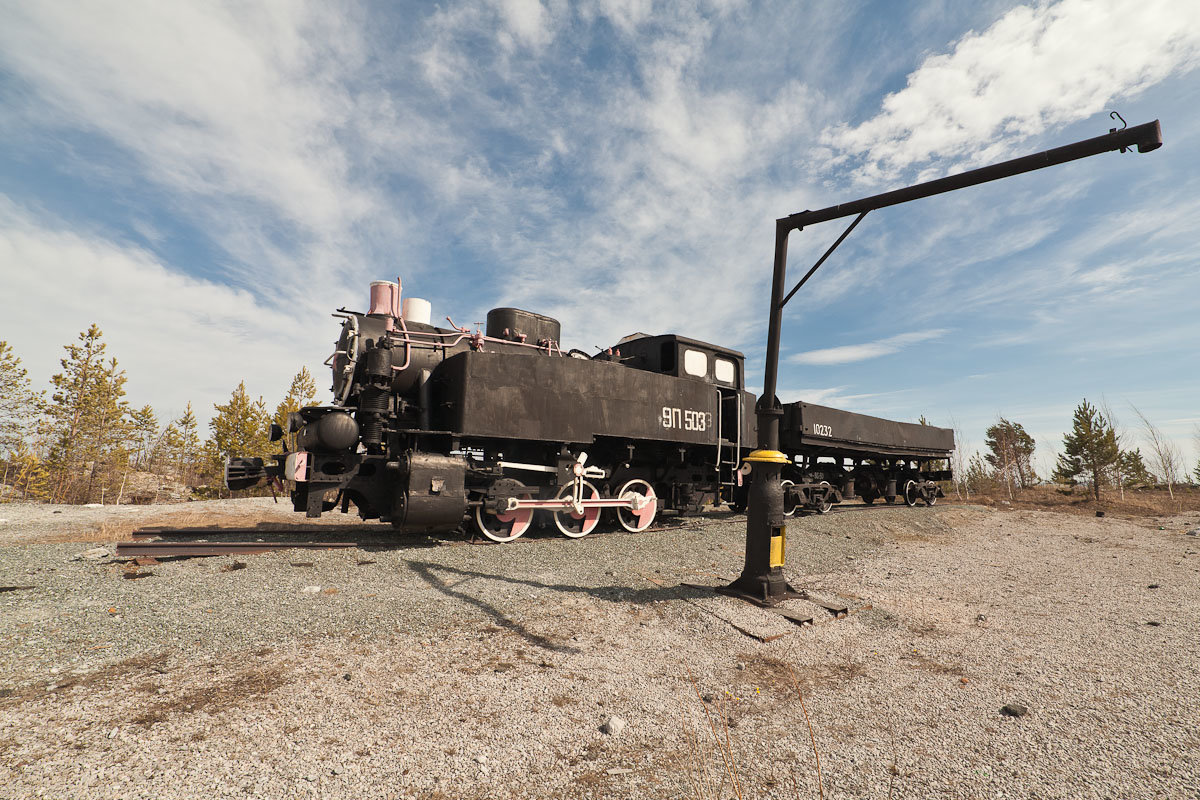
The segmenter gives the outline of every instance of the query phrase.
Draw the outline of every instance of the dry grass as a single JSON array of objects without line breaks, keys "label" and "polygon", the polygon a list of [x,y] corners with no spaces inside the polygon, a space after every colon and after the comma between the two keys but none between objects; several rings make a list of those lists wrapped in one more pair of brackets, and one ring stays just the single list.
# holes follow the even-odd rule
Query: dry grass
[{"label": "dry grass", "polygon": [[804,692],[810,696],[819,690],[827,688],[838,688],[866,673],[864,664],[856,662],[818,664],[805,668],[800,678],[796,678],[787,662],[769,655],[748,650],[737,657],[746,667],[740,674],[740,680],[746,685],[761,689],[780,699],[792,696],[797,683]]},{"label": "dry grass", "polygon": [[823,799],[823,779],[821,771],[819,754],[817,746],[816,740],[811,721],[804,703],[802,691],[793,671],[789,665],[788,672],[791,679],[801,706],[807,724],[815,760],[815,767],[818,784],[819,796]]},{"label": "dry grass", "polygon": [[[738,800],[756,796],[755,788],[750,784],[745,770],[739,770],[735,749],[735,741],[732,732],[731,696],[703,696],[689,668],[687,672],[688,683],[704,716],[698,727],[693,727],[687,706],[681,709],[681,728],[687,747],[687,759],[684,765],[693,796],[698,800],[734,797]],[[789,697],[794,693],[807,726],[814,758],[813,765],[818,800],[824,799],[824,782],[816,734],[804,700],[806,680],[798,679],[790,664],[778,659],[763,659],[765,683],[778,688],[786,688]],[[789,770],[786,774],[798,800],[803,797],[795,771]],[[774,776],[765,780],[764,789],[774,789],[780,785],[779,776]],[[851,668],[851,674],[840,677],[849,680],[861,673]],[[826,681],[818,679],[817,686]]]},{"label": "dry grass", "polygon": [[[131,683],[134,679],[152,674],[161,674],[166,671],[168,656],[166,652],[139,655],[108,665],[85,675],[64,675],[55,683],[53,692],[61,693],[76,687],[88,689],[103,689],[111,687],[116,682]],[[0,708],[12,706],[27,702],[42,702],[52,691],[42,685],[32,685],[17,691],[5,691],[0,697]]]},{"label": "dry grass", "polygon": [[247,669],[222,681],[218,681],[208,685],[165,695],[157,702],[147,705],[141,713],[130,721],[135,724],[147,727],[168,720],[172,714],[205,712],[214,713],[240,706],[247,702],[267,694],[289,683],[290,679],[280,667]]},{"label": "dry grass", "polygon": [[[1166,489],[1125,489],[1123,500],[1117,490],[1101,491],[1101,501],[1097,504],[1092,494],[1082,486],[1070,490],[1048,486],[1039,486],[1016,490],[1010,502],[1006,488],[1000,488],[981,493],[972,493],[969,499],[964,498],[962,502],[1006,509],[1043,510],[1093,517],[1098,509],[1108,514],[1131,517],[1164,516],[1190,511],[1200,511],[1200,488],[1175,487],[1173,500]],[[951,502],[959,502],[952,490],[947,500]]]},{"label": "dry grass", "polygon": [[[732,745],[725,699],[720,697],[717,702],[717,716],[720,721],[720,730],[708,706],[701,695],[696,681],[688,668],[688,678],[697,700],[704,713],[706,723],[722,762],[724,773],[714,794],[722,793],[727,778],[732,791],[738,800],[742,800],[743,796]],[[691,748],[694,742],[693,758],[703,766],[698,774],[690,773],[694,779],[694,788],[699,799],[705,787],[712,787],[712,779],[703,767],[707,761],[703,747],[700,743],[701,737],[687,726],[685,716],[685,736]]]}]

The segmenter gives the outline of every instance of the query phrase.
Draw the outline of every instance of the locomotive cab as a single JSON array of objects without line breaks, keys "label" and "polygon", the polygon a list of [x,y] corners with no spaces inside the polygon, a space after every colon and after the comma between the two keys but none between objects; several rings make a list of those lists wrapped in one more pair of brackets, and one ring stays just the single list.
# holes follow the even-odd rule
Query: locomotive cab
[{"label": "locomotive cab", "polygon": [[614,349],[621,352],[620,361],[626,366],[676,377],[704,381],[723,389],[739,391],[744,389],[744,356],[740,352],[677,335],[650,336],[642,334],[635,334],[621,340]]},{"label": "locomotive cab", "polygon": [[716,404],[716,471],[722,491],[718,493],[728,499],[734,496],[739,485],[735,470],[739,466],[743,447],[754,440],[756,428],[753,407],[754,397],[746,393],[744,385],[744,355],[737,351],[686,337],[670,334],[653,336],[639,333],[624,337],[612,350],[620,352],[619,361],[625,366],[691,381],[707,383],[715,388],[717,397]]}]

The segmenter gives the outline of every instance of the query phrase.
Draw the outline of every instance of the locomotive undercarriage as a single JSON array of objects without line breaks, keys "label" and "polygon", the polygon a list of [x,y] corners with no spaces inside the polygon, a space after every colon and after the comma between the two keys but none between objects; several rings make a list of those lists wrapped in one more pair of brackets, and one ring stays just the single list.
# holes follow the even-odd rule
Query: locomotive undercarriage
[{"label": "locomotive undercarriage", "polygon": [[[605,511],[611,510],[620,526],[631,531],[645,530],[663,509],[689,513],[728,500],[740,510],[744,493],[723,491],[712,464],[698,449],[665,444],[598,441],[588,448],[494,440],[474,441],[424,433],[393,436],[391,451],[402,455],[307,452],[307,472],[296,484],[292,496],[295,509],[313,517],[340,507],[345,514],[352,503],[363,519],[378,519],[408,530],[452,529],[465,523],[494,541],[509,541],[527,532],[534,523],[552,524],[566,536],[577,538],[596,530]],[[921,502],[932,507],[943,494],[937,482],[944,476],[928,462],[904,459],[851,461],[851,466],[801,457],[783,471],[785,515],[790,517],[802,509],[824,515],[836,504],[855,496],[868,505],[879,499],[890,505],[898,498],[911,507]]]},{"label": "locomotive undercarriage", "polygon": [[899,498],[910,507],[922,502],[931,507],[944,494],[938,482],[950,479],[948,471],[933,469],[933,461],[904,458],[872,459],[838,458],[821,462],[815,457],[798,456],[793,464],[782,469],[785,515],[791,517],[801,507],[822,514],[829,512],[834,504],[856,496],[868,505],[881,498],[889,505]]},{"label": "locomotive undercarriage", "polygon": [[[387,434],[387,453],[313,451],[290,455],[272,472],[295,481],[292,498],[295,509],[313,518],[339,507],[346,514],[352,504],[363,519],[379,519],[406,530],[446,530],[465,525],[496,541],[509,541],[525,533],[535,523],[552,524],[567,537],[578,538],[596,530],[604,513],[609,511],[621,527],[634,533],[648,528],[661,510],[670,509],[685,513],[721,502],[721,488],[713,461],[705,457],[710,448],[680,447],[674,444],[599,440],[588,446],[463,438],[448,434],[410,431]],[[309,412],[310,419],[317,422],[321,416]]]}]

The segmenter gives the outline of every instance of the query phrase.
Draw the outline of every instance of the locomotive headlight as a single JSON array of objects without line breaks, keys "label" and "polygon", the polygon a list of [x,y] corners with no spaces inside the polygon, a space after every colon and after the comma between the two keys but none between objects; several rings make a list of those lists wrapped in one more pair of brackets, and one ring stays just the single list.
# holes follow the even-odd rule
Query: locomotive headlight
[{"label": "locomotive headlight", "polygon": [[278,441],[283,438],[284,433],[282,427],[272,422],[269,429],[269,441],[274,442]]}]

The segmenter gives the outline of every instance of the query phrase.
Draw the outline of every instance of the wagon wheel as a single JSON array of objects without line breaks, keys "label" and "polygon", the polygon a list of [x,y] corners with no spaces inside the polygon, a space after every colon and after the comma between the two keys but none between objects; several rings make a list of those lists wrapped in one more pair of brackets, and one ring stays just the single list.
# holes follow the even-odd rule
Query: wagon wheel
[{"label": "wagon wheel", "polygon": [[[828,514],[832,508],[833,502],[829,498],[829,494],[827,491],[823,496],[822,500],[818,501],[815,508],[818,514]],[[820,486],[827,487],[832,490],[831,484],[826,481],[821,481]]]},{"label": "wagon wheel", "polygon": [[916,480],[908,480],[905,485],[904,494],[904,501],[907,506],[914,507],[920,497],[920,492]]},{"label": "wagon wheel", "polygon": [[[585,508],[582,513],[577,513],[573,507],[553,511],[552,515],[556,526],[564,535],[570,538],[581,538],[594,530],[599,522],[601,508]],[[600,499],[600,495],[596,487],[587,480],[583,480],[582,499]],[[556,500],[570,499],[573,495],[574,489],[574,484],[570,483],[563,486],[556,495]]]},{"label": "wagon wheel", "polygon": [[862,501],[865,505],[871,505],[877,497],[873,493],[867,492],[869,493],[860,493],[859,496]]},{"label": "wagon wheel", "polygon": [[[475,508],[475,519],[476,527],[484,536],[493,541],[501,543],[511,541],[519,537],[529,529],[533,516],[533,509],[520,509],[499,514],[494,514],[488,510],[481,504]],[[530,493],[524,493],[518,496],[521,500],[532,500]]]},{"label": "wagon wheel", "polygon": [[635,499],[638,495],[646,501],[639,510],[618,507],[616,510],[619,523],[626,530],[630,532],[641,532],[651,525],[656,515],[657,507],[657,498],[653,488],[647,481],[639,479],[633,479],[623,485],[617,495],[618,499]]},{"label": "wagon wheel", "polygon": [[791,517],[795,514],[796,508],[795,502],[789,503],[786,492],[786,488],[795,484],[792,480],[786,479],[780,482],[781,489],[785,490],[784,495],[783,508],[785,517]]}]

